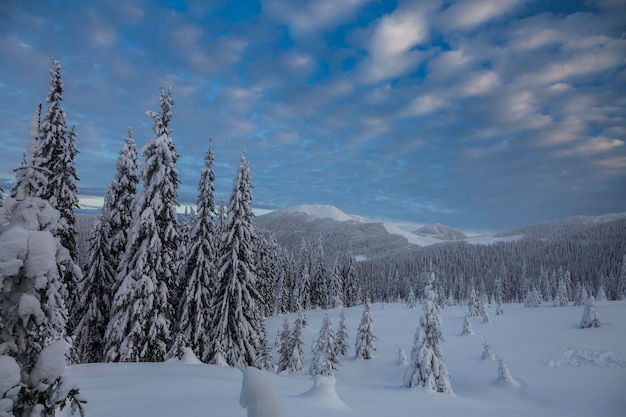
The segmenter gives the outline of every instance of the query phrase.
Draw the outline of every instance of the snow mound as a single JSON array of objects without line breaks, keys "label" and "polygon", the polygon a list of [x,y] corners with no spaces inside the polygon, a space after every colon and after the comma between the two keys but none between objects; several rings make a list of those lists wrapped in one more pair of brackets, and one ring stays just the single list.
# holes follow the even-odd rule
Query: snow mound
[{"label": "snow mound", "polygon": [[358,216],[348,215],[336,207],[329,205],[302,205],[287,209],[286,210],[288,212],[297,212],[304,213],[312,217],[320,219],[330,219],[343,222],[348,221],[367,222],[364,218]]},{"label": "snow mound", "polygon": [[604,368],[626,368],[626,361],[615,357],[617,355],[624,355],[624,352],[618,351],[605,351],[586,349],[567,349],[562,354],[560,358],[555,360],[548,360],[545,364],[549,367],[559,367],[566,366],[573,367],[592,366]]},{"label": "snow mound", "polygon": [[242,408],[247,409],[247,417],[282,417],[283,413],[281,408],[271,386],[264,376],[262,371],[253,367],[248,367],[243,370],[243,378],[239,402]]},{"label": "snow mound", "polygon": [[197,364],[203,364],[203,362],[198,359],[191,348],[188,347],[184,348],[182,359],[181,357],[180,361],[181,363],[194,365]]},{"label": "snow mound", "polygon": [[315,375],[312,388],[299,396],[301,397],[309,399],[318,405],[326,408],[343,409],[349,409],[349,407],[341,400],[336,391],[335,386],[336,382],[334,376],[327,376]]},{"label": "snow mound", "polygon": [[44,348],[40,354],[34,367],[30,375],[30,383],[38,383],[42,381],[46,381],[51,382],[63,375],[66,367],[66,353],[69,346],[67,342],[63,340],[56,340]]}]

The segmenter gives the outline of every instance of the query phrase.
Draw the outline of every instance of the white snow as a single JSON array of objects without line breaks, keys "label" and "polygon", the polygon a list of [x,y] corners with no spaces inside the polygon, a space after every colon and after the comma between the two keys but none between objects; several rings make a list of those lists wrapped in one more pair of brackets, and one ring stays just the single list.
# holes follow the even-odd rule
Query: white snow
[{"label": "white snow", "polygon": [[[344,416],[377,417],[383,416],[404,417],[419,415],[432,416],[495,417],[505,416],[580,417],[594,415],[606,417],[622,417],[626,406],[626,301],[596,302],[604,326],[596,328],[578,329],[584,307],[554,308],[547,304],[540,308],[526,308],[521,304],[505,304],[506,315],[493,316],[491,325],[480,325],[481,317],[470,317],[477,337],[459,336],[467,308],[458,306],[447,307],[441,311],[442,327],[445,339],[441,346],[455,396],[402,387],[402,379],[407,365],[398,364],[398,346],[410,346],[421,311],[407,308],[405,304],[372,305],[371,311],[377,338],[377,357],[363,361],[355,360],[354,355],[342,356],[332,389],[320,381],[313,390],[314,378],[301,372],[279,375],[264,371],[262,375],[275,394],[285,416],[312,417],[337,417]],[[88,401],[86,410],[88,417],[134,417],[246,416],[238,402],[243,376],[239,369],[209,365],[189,366],[181,362],[162,363],[126,363],[72,365],[65,373],[78,378],[81,393]],[[342,309],[307,311],[308,326],[303,329],[306,370],[310,362],[311,348],[327,311],[336,324]],[[496,356],[505,358],[507,366],[519,388],[497,383],[498,361],[482,360],[485,339]],[[345,309],[346,324],[352,344],[362,313],[362,306]],[[275,334],[283,325],[283,315],[266,319],[267,334]],[[286,316],[291,324],[297,315],[291,314]],[[275,363],[278,356],[274,349]]]},{"label": "white snow", "polygon": [[468,237],[467,239],[462,240],[471,244],[480,245],[488,245],[495,244],[501,242],[510,242],[522,239],[524,237],[523,235],[503,236],[493,236],[485,235],[481,236]]},{"label": "white snow", "polygon": [[19,366],[13,357],[8,356],[4,355],[0,355],[0,398],[2,398],[6,392],[20,384],[21,378],[21,371]]},{"label": "white snow", "polygon": [[409,231],[402,229],[394,224],[388,223],[382,223],[388,233],[398,235],[407,238],[408,242],[415,245],[420,246],[427,246],[441,243],[445,241],[443,241],[434,237],[417,235]]},{"label": "white snow", "polygon": [[40,354],[34,367],[30,375],[30,381],[32,384],[45,381],[51,382],[64,374],[66,367],[66,354],[68,347],[68,343],[63,340],[56,340],[44,348]]},{"label": "white snow", "polygon": [[286,209],[287,212],[299,212],[304,213],[312,217],[320,219],[330,219],[343,222],[348,221],[365,222],[369,222],[368,220],[362,217],[353,215],[348,215],[336,207],[329,205],[324,205],[306,204]]}]

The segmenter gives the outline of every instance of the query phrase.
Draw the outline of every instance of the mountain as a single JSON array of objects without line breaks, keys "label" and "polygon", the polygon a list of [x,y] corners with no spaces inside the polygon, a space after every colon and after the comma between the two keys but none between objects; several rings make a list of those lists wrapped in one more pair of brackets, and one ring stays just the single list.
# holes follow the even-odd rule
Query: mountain
[{"label": "mountain", "polygon": [[526,227],[497,235],[502,237],[520,235],[530,239],[553,240],[576,239],[586,239],[593,235],[599,234],[604,235],[614,233],[620,234],[624,232],[626,225],[626,212],[593,216],[575,216],[555,221],[542,223]]},{"label": "mountain", "polygon": [[441,240],[462,240],[468,238],[465,234],[457,230],[443,225],[436,222],[435,224],[423,226],[412,232],[415,234],[425,236],[429,236],[434,237]]},{"label": "mountain", "polygon": [[463,234],[450,228],[440,225],[447,233],[438,235],[423,233],[414,233],[390,223],[376,222],[363,217],[347,214],[336,207],[329,205],[302,205],[296,207],[280,210],[256,217],[255,221],[256,225],[273,233],[281,245],[292,251],[298,250],[304,240],[309,247],[316,247],[317,243],[321,237],[325,252],[330,254],[339,253],[350,253],[359,259],[368,259],[400,254],[421,247],[440,244],[446,241],[446,236],[458,236]]}]

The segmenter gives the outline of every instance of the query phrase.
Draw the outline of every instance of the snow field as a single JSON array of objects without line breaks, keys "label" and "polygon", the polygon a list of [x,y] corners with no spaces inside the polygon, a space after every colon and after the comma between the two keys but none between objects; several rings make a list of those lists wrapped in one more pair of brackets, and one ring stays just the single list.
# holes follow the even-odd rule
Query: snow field
[{"label": "snow field", "polygon": [[[481,317],[470,317],[476,335],[461,335],[466,307],[447,307],[440,312],[446,339],[442,347],[455,395],[440,394],[402,387],[402,378],[407,365],[398,365],[398,348],[402,347],[409,356],[422,308],[408,309],[405,304],[371,304],[378,356],[369,360],[354,360],[354,340],[362,312],[362,306],[345,309],[346,321],[352,344],[350,354],[340,358],[341,365],[335,375],[335,385],[330,381],[316,381],[305,373],[281,374],[263,373],[277,398],[285,416],[364,416],[410,416],[419,415],[440,416],[461,415],[465,417],[506,416],[623,416],[626,405],[626,301],[596,303],[602,324],[600,328],[578,329],[584,307],[554,307],[546,302],[542,308],[525,308],[522,304],[504,305],[504,316],[495,316],[495,305],[489,308],[493,323],[483,325]],[[189,364],[194,361],[189,359],[181,362],[76,365],[69,368],[68,373],[78,379],[82,394],[89,402],[86,407],[89,417],[120,416],[246,416],[246,411],[238,405],[243,373],[234,368]],[[329,313],[336,330],[341,309],[307,311],[308,326],[303,329],[305,356],[304,370],[308,369],[313,341],[317,336],[325,314]],[[518,386],[498,382],[498,361],[481,360],[484,340],[489,342],[494,353],[503,360]],[[266,319],[270,342],[282,327],[283,315]],[[291,327],[297,315],[291,314],[287,316]],[[275,364],[279,357],[273,349]]]}]

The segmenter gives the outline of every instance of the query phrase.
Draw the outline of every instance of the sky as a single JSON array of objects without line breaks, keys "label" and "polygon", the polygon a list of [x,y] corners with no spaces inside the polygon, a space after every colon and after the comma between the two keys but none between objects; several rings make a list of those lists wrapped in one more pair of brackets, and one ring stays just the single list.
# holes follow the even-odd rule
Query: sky
[{"label": "sky", "polygon": [[574,215],[595,215],[626,210],[626,0],[555,1],[483,0],[464,1],[272,0],[250,1],[118,0],[3,0],[0,4],[0,184],[8,191],[28,141],[28,127],[37,103],[46,101],[52,56],[60,61],[65,90],[63,105],[69,125],[76,124],[79,186],[83,203],[102,196],[114,173],[116,159],[129,126],[140,149],[153,137],[152,120],[145,116],[146,110],[158,110],[159,87],[171,85],[175,102],[170,128],[180,158],[177,164],[180,176],[179,204],[193,204],[209,137],[214,142],[216,198],[228,200],[239,159],[244,149],[251,165],[254,207],[269,210],[308,204],[331,204],[350,214],[412,226],[437,222],[462,229],[502,231]]}]

